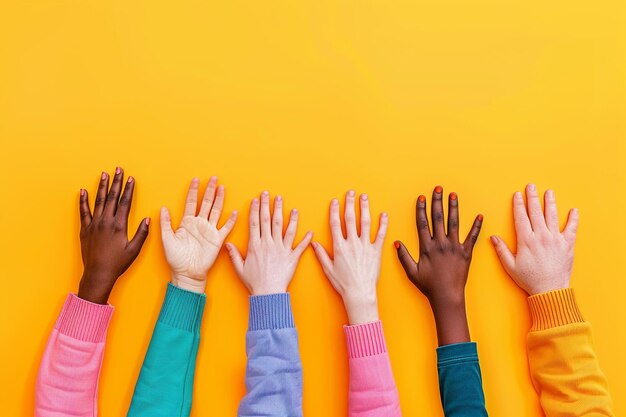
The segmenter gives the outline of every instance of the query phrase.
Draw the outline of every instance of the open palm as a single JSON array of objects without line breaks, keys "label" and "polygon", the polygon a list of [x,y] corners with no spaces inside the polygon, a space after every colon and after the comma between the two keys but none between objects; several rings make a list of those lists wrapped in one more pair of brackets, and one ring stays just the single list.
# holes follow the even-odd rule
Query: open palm
[{"label": "open palm", "polygon": [[170,213],[164,206],[161,211],[162,239],[166,257],[172,271],[172,283],[180,287],[194,291],[203,292],[206,286],[207,274],[217,257],[224,241],[234,226],[237,213],[234,211],[222,228],[218,228],[218,224],[224,204],[224,189],[222,185],[216,188],[217,178],[212,176],[204,194],[199,213],[196,215],[199,179],[192,180],[187,197],[184,215],[180,225],[176,231],[172,230]]}]

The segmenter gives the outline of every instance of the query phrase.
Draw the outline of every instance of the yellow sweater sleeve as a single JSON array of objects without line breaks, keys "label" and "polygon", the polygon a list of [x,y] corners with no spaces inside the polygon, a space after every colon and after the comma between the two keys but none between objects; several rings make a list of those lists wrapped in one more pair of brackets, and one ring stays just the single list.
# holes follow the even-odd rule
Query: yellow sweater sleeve
[{"label": "yellow sweater sleeve", "polygon": [[530,371],[533,383],[539,395],[541,405],[547,417],[579,417],[614,416],[606,378],[600,369],[596,355],[593,349],[590,324],[584,321],[578,309],[572,289],[564,289],[531,296],[528,300],[533,321],[533,325],[527,339]]}]

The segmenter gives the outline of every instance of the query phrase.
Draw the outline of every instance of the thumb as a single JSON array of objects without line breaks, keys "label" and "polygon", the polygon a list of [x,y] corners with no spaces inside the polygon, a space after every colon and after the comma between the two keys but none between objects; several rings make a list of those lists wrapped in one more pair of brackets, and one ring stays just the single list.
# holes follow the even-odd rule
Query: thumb
[{"label": "thumb", "polygon": [[505,269],[510,276],[515,267],[515,257],[506,244],[500,237],[494,235],[489,238],[494,247],[501,263]]},{"label": "thumb", "polygon": [[401,241],[395,241],[394,244],[397,252],[398,258],[409,279],[414,280],[417,275],[417,264],[412,257],[404,245]]},{"label": "thumb", "polygon": [[164,241],[174,235],[174,232],[172,228],[171,221],[171,217],[169,211],[166,207],[162,207],[160,214],[161,236]]},{"label": "thumb", "polygon": [[239,251],[231,242],[224,244],[227,250],[232,263],[238,275],[242,276],[243,273],[244,261]]},{"label": "thumb", "polygon": [[145,218],[140,224],[134,236],[130,242],[129,241],[128,247],[135,253],[135,257],[139,253],[148,235],[149,231],[150,218]]}]

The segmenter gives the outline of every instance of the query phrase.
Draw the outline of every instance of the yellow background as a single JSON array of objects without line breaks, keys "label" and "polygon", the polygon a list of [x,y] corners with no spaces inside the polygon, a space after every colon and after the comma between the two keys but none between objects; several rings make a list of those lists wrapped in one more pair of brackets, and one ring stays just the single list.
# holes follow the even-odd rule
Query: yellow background
[{"label": "yellow background", "polygon": [[[245,249],[247,202],[264,188],[284,196],[287,206],[301,210],[300,236],[309,228],[328,248],[327,204],[350,187],[370,195],[374,211],[389,211],[390,224],[379,291],[381,313],[405,416],[441,416],[436,377],[434,325],[426,301],[403,275],[391,243],[399,237],[415,250],[414,199],[437,184],[459,192],[464,233],[475,213],[485,214],[485,227],[476,248],[467,293],[472,336],[479,344],[488,410],[495,416],[532,416],[541,413],[528,375],[524,341],[530,323],[524,296],[504,274],[487,239],[496,232],[512,242],[511,195],[530,181],[555,188],[563,217],[572,205],[581,209],[581,223],[573,281],[584,316],[593,323],[597,352],[614,394],[616,414],[626,415],[624,234],[626,131],[626,4],[623,0],[578,1],[502,0],[452,1],[127,1],[3,1],[0,10],[0,138],[2,298],[0,304],[0,392],[3,416],[26,416],[32,413],[36,370],[47,337],[67,293],[76,289],[81,274],[77,205],[79,188],[88,187],[93,195],[100,172],[121,165],[138,180],[131,228],[147,215],[155,221],[140,258],[118,284],[111,300],[117,309],[110,329],[100,391],[101,415],[120,416],[126,412],[169,276],[159,238],[158,210],[166,204],[179,219],[189,179],[216,174],[227,187],[227,208],[243,212],[231,240]],[[305,379],[304,403],[307,416],[342,416],[346,411],[347,367],[342,325],[346,320],[341,304],[308,249],[290,289],[300,338]],[[194,398],[194,416],[233,416],[243,392],[247,295],[223,253],[210,274]]]}]

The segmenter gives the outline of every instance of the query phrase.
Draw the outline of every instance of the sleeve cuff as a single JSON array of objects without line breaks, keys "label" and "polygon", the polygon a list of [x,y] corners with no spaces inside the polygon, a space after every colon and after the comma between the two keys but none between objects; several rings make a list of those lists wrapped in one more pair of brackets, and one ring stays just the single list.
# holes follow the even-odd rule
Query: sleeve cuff
[{"label": "sleeve cuff", "polygon": [[177,328],[191,332],[199,332],[206,301],[205,294],[193,292],[178,288],[170,283],[168,285],[166,295],[159,316],[159,322]]},{"label": "sleeve cuff", "polygon": [[288,328],[295,328],[293,316],[291,308],[289,292],[274,294],[249,297],[249,326],[248,331],[265,330]]},{"label": "sleeve cuff", "polygon": [[465,363],[478,362],[478,357],[477,346],[475,342],[466,342],[462,343],[459,343],[442,346],[437,348],[437,356],[438,368],[461,363]]},{"label": "sleeve cuff", "polygon": [[97,343],[104,342],[114,308],[110,305],[105,305],[97,304],[84,300],[73,294],[69,294],[67,298],[57,321],[55,327],[59,332],[72,338],[88,342]]},{"label": "sleeve cuff", "polygon": [[346,337],[348,352],[350,358],[356,358],[379,355],[387,352],[387,349],[381,320],[370,323],[348,326],[344,326],[344,332]]},{"label": "sleeve cuff", "polygon": [[561,326],[573,323],[578,323],[585,322],[579,310],[575,300],[573,289],[567,288],[534,295],[529,297],[528,301],[531,313],[533,323],[530,331],[538,331]]}]

